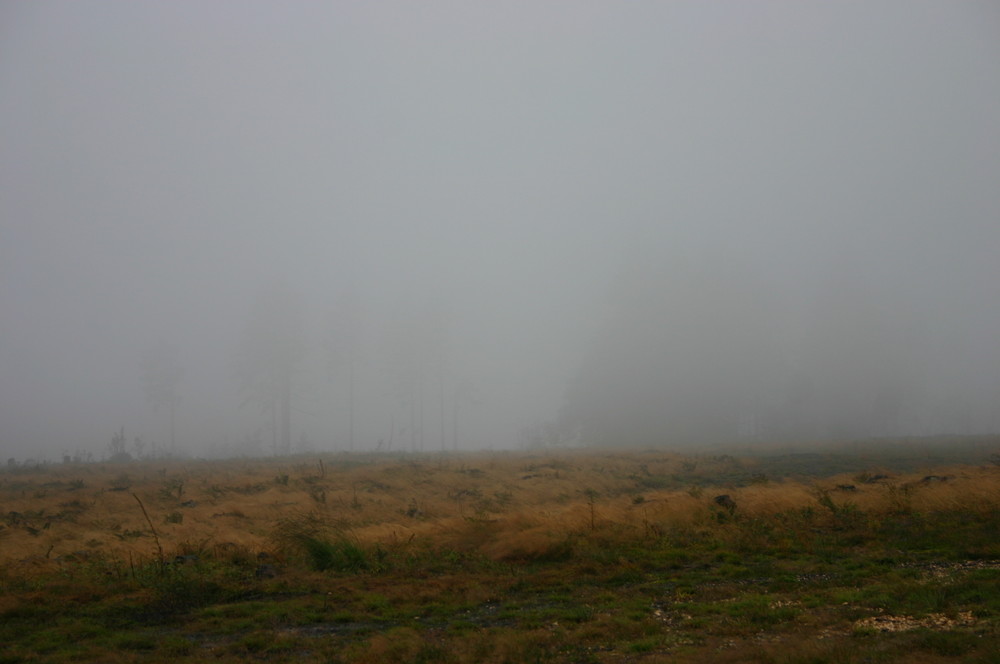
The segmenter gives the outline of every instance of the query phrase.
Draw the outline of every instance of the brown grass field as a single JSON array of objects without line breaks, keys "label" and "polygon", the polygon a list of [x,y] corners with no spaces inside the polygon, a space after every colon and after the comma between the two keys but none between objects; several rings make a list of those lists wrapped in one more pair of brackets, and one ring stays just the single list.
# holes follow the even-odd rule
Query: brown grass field
[{"label": "brown grass field", "polygon": [[[452,455],[323,455],[251,460],[164,460],[9,468],[0,474],[0,662],[58,661],[573,662],[877,662],[1000,661],[1000,440],[978,439],[969,444],[954,441],[802,451],[610,452],[592,450]],[[723,494],[731,496],[733,510],[713,499]]]}]

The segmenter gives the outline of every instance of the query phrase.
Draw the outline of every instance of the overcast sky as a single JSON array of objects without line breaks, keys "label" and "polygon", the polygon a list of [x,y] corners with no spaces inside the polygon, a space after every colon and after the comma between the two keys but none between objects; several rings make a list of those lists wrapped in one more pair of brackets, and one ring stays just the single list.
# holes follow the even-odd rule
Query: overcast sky
[{"label": "overcast sky", "polygon": [[[437,312],[447,344],[445,371],[425,380],[423,436],[428,449],[439,446],[443,426],[452,445],[455,394],[460,393],[460,447],[516,446],[520,428],[557,418],[568,391],[616,314],[615,287],[635,263],[657,266],[654,279],[691,284],[690,275],[716,272],[753,285],[746,296],[794,331],[838,299],[860,299],[921,340],[911,350],[940,392],[982,399],[972,430],[990,429],[989,410],[1000,401],[1000,9],[996,2],[315,2],[0,1],[0,453],[55,458],[81,449],[104,454],[115,430],[164,445],[167,419],[143,397],[140,358],[158,342],[174,345],[182,368],[177,443],[187,454],[232,449],[267,423],[259,410],[242,404],[233,370],[255,298],[278,282],[301,299],[308,355],[299,372],[293,435],[317,450],[346,448],[343,363],[327,363],[321,341],[340,300],[353,297],[363,312],[355,444],[367,450],[396,432],[407,414],[392,386],[393,336],[429,310]],[[680,315],[697,316],[699,287],[689,284]],[[920,432],[956,426],[924,421]]]}]

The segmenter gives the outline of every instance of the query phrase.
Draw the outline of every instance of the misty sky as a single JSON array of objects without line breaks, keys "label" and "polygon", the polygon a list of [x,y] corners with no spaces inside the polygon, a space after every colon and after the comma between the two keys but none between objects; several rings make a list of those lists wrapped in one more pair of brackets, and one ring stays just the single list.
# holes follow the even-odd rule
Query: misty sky
[{"label": "misty sky", "polygon": [[[673,345],[658,334],[640,334],[626,365],[668,367],[652,356],[720,357],[712,348],[729,348],[721,383],[741,385],[778,394],[779,365],[816,379],[837,374],[843,392],[862,378],[843,367],[891,365],[914,398],[894,433],[996,432],[1000,394],[1000,6],[993,2],[252,2],[0,1],[0,454],[53,458],[82,449],[104,455],[115,431],[165,445],[167,416],[146,401],[141,380],[142,354],[161,342],[174,346],[183,369],[176,426],[179,451],[196,454],[232,452],[269,423],[257,407],[244,405],[235,376],[255,300],[278,286],[299,301],[306,353],[297,373],[293,437],[320,451],[347,448],[345,363],[323,350],[344,299],[358,303],[356,447],[367,450],[393,435],[398,450],[410,447],[409,410],[400,400],[393,362],[412,331],[432,319],[444,346],[443,370],[426,374],[422,387],[423,446],[453,445],[455,402],[459,401],[459,447],[515,447],[521,428],[557,419],[575,381],[604,382],[594,367],[613,360],[632,319],[655,330],[691,320],[705,347]],[[621,403],[660,392],[658,379],[622,378]]]}]

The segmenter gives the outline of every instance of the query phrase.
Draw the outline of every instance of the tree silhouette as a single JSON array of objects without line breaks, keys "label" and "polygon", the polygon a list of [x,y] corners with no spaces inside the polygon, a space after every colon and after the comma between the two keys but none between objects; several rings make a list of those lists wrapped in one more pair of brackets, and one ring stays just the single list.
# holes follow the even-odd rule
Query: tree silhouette
[{"label": "tree silhouette", "polygon": [[341,372],[345,375],[347,391],[349,427],[349,450],[354,452],[355,444],[356,383],[360,343],[360,326],[361,312],[359,303],[351,292],[341,297],[331,313],[324,342],[328,360],[328,374],[331,381],[334,375]]},{"label": "tree silhouette", "polygon": [[568,390],[564,414],[568,430],[579,430],[588,443],[646,445],[673,442],[722,441],[740,436],[741,425],[763,411],[766,399],[773,391],[782,366],[773,323],[769,316],[769,296],[752,275],[734,266],[643,263],[629,264],[613,285],[606,322]]},{"label": "tree silhouette", "polygon": [[251,403],[256,404],[262,413],[270,414],[273,446],[275,453],[289,454],[291,447],[291,419],[294,375],[305,353],[305,348],[301,308],[293,292],[283,285],[276,285],[259,293],[253,303],[245,328],[236,366],[236,375],[242,397],[241,407]]},{"label": "tree silhouette", "polygon": [[399,405],[408,411],[410,443],[413,451],[424,449],[425,421],[425,393],[430,376],[436,376],[441,445],[443,450],[446,445],[446,425],[444,404],[447,355],[446,314],[436,302],[410,302],[398,310],[388,330],[387,342],[389,370],[395,381],[395,392]]},{"label": "tree silhouette", "polygon": [[173,453],[176,449],[175,421],[177,408],[180,400],[178,386],[184,373],[179,361],[176,347],[163,341],[143,353],[142,362],[142,383],[147,402],[151,404],[155,413],[161,408],[168,409],[169,419],[170,448]]}]

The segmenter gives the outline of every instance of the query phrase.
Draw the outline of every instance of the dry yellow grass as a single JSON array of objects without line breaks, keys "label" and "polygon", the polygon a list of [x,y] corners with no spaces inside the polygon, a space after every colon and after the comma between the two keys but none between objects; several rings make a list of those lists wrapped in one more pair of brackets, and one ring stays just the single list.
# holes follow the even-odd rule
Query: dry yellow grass
[{"label": "dry yellow grass", "polygon": [[[251,553],[274,549],[274,532],[281,522],[311,514],[362,544],[390,549],[427,543],[502,559],[530,559],[554,555],[574,536],[626,538],[660,537],[678,529],[698,528],[717,521],[721,510],[711,499],[722,492],[734,498],[739,516],[753,519],[812,507],[819,517],[830,516],[829,506],[852,506],[869,513],[890,515],[901,511],[994,510],[1000,505],[1000,467],[960,466],[934,469],[933,475],[944,479],[923,480],[931,471],[865,483],[847,475],[805,481],[764,479],[742,486],[697,487],[716,473],[721,478],[735,466],[753,472],[755,460],[649,452],[579,452],[393,457],[328,456],[288,460],[162,461],[127,464],[62,465],[0,473],[0,564],[51,567],[68,557],[100,555],[121,560],[158,556],[157,539],[166,556],[223,546]],[[139,501],[152,521],[155,538]]]}]

